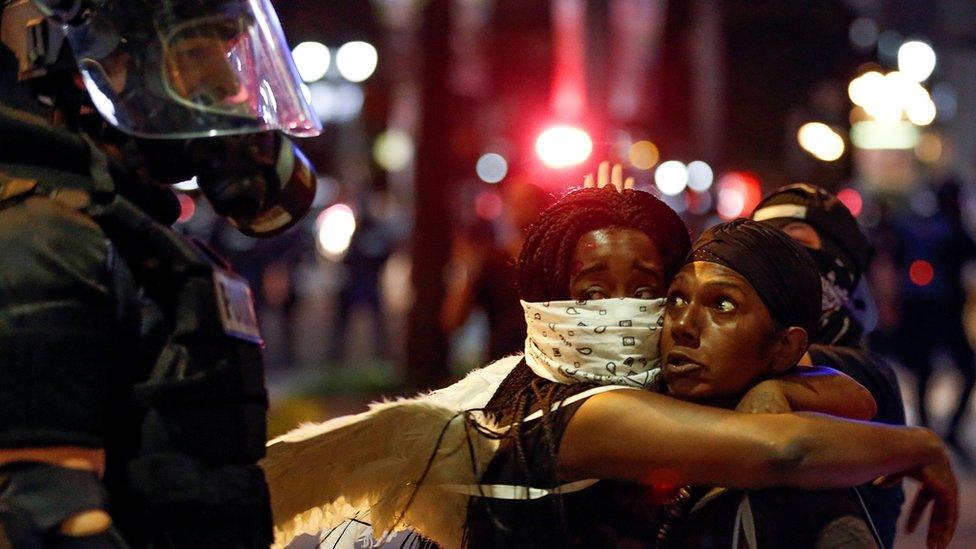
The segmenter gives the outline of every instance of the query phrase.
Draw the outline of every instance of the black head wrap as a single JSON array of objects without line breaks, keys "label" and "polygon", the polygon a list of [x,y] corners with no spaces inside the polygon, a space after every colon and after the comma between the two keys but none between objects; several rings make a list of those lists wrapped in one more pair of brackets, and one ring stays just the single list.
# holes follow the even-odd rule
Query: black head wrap
[{"label": "black head wrap", "polygon": [[820,277],[813,261],[802,247],[781,231],[758,222],[745,219],[741,219],[711,227],[693,244],[687,262],[702,261],[717,263],[734,270],[749,282],[763,301],[773,318],[783,327],[798,326],[804,328],[811,339],[818,326],[821,309],[821,292]]},{"label": "black head wrap", "polygon": [[753,220],[766,222],[780,228],[793,221],[802,221],[812,226],[822,238],[824,250],[834,256],[850,271],[854,279],[851,290],[868,266],[873,250],[870,242],[861,230],[857,221],[845,205],[834,195],[819,187],[803,183],[798,183],[779,188],[768,195],[758,204],[752,215]]}]

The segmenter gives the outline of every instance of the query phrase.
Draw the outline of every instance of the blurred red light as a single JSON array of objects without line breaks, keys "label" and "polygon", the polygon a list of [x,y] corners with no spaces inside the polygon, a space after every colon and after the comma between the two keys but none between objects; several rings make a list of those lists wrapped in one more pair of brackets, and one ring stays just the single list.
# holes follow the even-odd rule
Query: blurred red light
[{"label": "blurred red light", "polygon": [[481,218],[487,220],[492,220],[496,219],[501,215],[503,207],[503,200],[497,192],[488,190],[479,193],[475,200],[475,210],[477,215]]},{"label": "blurred red light", "polygon": [[723,219],[729,220],[744,216],[751,212],[762,198],[760,181],[754,176],[744,172],[729,172],[721,177],[717,184],[717,192],[718,202],[716,210]]},{"label": "blurred red light", "polygon": [[925,286],[932,282],[934,278],[934,268],[930,262],[922,260],[916,260],[909,266],[909,277],[912,283],[918,286]]},{"label": "blurred red light", "polygon": [[846,188],[839,191],[837,194],[838,199],[847,207],[853,216],[857,217],[862,212],[863,202],[861,194],[857,190],[850,188]]}]

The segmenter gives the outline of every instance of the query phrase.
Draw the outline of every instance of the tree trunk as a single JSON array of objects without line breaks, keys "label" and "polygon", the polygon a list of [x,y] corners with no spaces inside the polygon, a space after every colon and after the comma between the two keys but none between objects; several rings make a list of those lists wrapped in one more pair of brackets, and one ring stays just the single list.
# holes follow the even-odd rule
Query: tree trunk
[{"label": "tree trunk", "polygon": [[429,0],[424,8],[420,40],[421,76],[421,121],[417,154],[411,274],[415,300],[410,315],[407,346],[408,381],[417,388],[437,386],[449,377],[447,342],[439,327],[439,314],[444,296],[443,269],[449,257],[452,216],[448,209],[447,189],[453,178],[449,139],[452,127],[452,112],[456,102],[447,83],[450,58],[450,0]]}]

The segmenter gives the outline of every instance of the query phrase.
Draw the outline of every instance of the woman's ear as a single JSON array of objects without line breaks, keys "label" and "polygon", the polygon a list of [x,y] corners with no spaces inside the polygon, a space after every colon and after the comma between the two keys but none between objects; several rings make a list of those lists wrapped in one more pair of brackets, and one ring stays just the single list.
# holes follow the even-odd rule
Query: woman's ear
[{"label": "woman's ear", "polygon": [[803,356],[808,347],[808,337],[805,329],[797,326],[791,326],[784,329],[779,333],[778,337],[771,360],[771,365],[774,372],[779,373],[785,372],[797,364]]}]

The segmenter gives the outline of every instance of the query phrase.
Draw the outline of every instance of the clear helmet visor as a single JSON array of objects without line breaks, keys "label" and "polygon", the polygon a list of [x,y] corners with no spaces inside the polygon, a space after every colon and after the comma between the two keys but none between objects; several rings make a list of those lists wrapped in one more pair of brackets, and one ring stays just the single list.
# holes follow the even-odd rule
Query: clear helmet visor
[{"label": "clear helmet visor", "polygon": [[268,0],[242,0],[232,1],[184,0],[108,1],[80,24],[64,26],[87,89],[98,111],[113,125],[128,134],[151,138],[195,138],[278,130],[297,137],[314,136],[321,132],[321,123],[303,94],[300,80],[276,16]]}]

